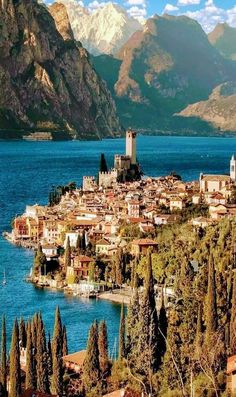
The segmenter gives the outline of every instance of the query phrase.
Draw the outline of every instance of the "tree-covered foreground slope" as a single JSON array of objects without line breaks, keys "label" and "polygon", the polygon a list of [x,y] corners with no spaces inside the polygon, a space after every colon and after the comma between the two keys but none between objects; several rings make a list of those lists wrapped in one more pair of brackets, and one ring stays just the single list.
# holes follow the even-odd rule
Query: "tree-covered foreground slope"
[{"label": "tree-covered foreground slope", "polygon": [[45,6],[33,0],[28,1],[22,0],[15,2],[11,0],[2,1],[0,11],[0,122],[1,138],[22,136],[26,131],[52,131],[55,138],[60,137],[98,138],[104,136],[114,136],[120,132],[120,127],[114,103],[109,92],[90,64],[88,53],[81,45],[74,40],[65,7],[61,7],[59,11],[64,22],[63,31],[59,32],[53,18]]}]

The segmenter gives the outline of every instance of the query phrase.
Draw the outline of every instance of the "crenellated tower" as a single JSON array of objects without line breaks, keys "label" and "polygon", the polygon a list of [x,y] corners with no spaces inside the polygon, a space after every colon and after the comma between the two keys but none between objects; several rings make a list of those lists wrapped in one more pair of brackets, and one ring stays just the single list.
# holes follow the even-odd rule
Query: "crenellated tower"
[{"label": "crenellated tower", "polygon": [[136,151],[136,136],[137,134],[132,129],[128,129],[126,133],[126,156],[129,156],[131,160],[131,165],[135,165],[137,164]]},{"label": "crenellated tower", "polygon": [[230,177],[233,182],[236,182],[236,160],[234,155],[233,154],[230,162]]}]

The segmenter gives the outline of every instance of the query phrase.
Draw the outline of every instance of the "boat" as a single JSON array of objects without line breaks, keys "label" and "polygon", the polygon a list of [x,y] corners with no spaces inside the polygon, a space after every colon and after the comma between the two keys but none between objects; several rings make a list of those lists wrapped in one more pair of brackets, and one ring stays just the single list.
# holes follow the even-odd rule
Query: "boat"
[{"label": "boat", "polygon": [[2,283],[4,285],[8,284],[7,283],[6,278],[6,274],[4,269],[4,275]]}]

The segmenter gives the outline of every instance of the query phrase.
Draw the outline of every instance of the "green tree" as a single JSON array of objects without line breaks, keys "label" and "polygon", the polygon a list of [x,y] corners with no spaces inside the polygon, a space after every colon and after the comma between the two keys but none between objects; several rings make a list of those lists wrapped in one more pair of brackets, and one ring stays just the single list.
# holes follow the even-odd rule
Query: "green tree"
[{"label": "green tree", "polygon": [[236,353],[236,273],[234,273],[233,289],[232,298],[231,316],[230,319],[230,353],[231,355],[235,355]]},{"label": "green tree", "polygon": [[99,364],[101,372],[101,374],[103,378],[108,375],[110,365],[108,355],[108,344],[107,329],[106,322],[102,320],[99,324],[98,337],[99,361]]},{"label": "green tree", "polygon": [[45,332],[44,325],[43,323],[41,314],[39,314],[38,319],[37,334],[37,338],[36,363],[37,383],[37,390],[43,393],[48,393],[49,391],[49,381],[47,363],[46,342]]},{"label": "green tree", "polygon": [[154,283],[152,271],[152,263],[151,250],[149,250],[147,256],[147,271],[145,283],[145,287],[143,295],[141,301],[139,317],[139,348],[137,357],[138,361],[139,372],[144,375],[148,382],[151,388],[151,380],[153,373],[157,370],[160,359],[160,352],[158,346],[159,335],[158,326],[158,319],[156,307],[154,287]]},{"label": "green tree", "polygon": [[89,332],[89,336],[88,338],[86,355],[83,367],[83,381],[86,392],[90,392],[92,389],[96,387],[99,381],[100,377],[99,353],[98,346],[98,326],[96,320],[92,325]]},{"label": "green tree", "polygon": [[63,342],[62,351],[62,355],[65,356],[68,354],[67,338],[67,333],[65,325],[63,327]]},{"label": "green tree", "polygon": [[35,390],[36,388],[36,371],[34,359],[32,339],[31,325],[29,321],[27,327],[27,334],[26,353],[26,379],[25,383],[26,389],[30,389]]},{"label": "green tree", "polygon": [[11,345],[10,356],[10,392],[9,397],[19,397],[21,393],[21,379],[20,358],[19,337],[19,328],[17,320],[15,320],[13,328]]},{"label": "green tree", "polygon": [[54,331],[52,345],[52,353],[53,373],[52,380],[53,392],[57,394],[58,396],[62,396],[63,392],[63,371],[62,358],[63,336],[62,325],[59,307],[56,308],[55,316]]},{"label": "green tree", "polygon": [[163,356],[166,351],[166,341],[167,335],[168,323],[165,305],[163,292],[162,290],[161,303],[161,304],[159,316],[159,328],[160,332],[159,336],[159,347],[160,355]]},{"label": "green tree", "polygon": [[206,339],[212,335],[217,329],[218,322],[217,311],[216,291],[215,270],[213,255],[211,255],[209,260],[208,267],[208,287],[205,305],[205,311],[206,333]]},{"label": "green tree", "polygon": [[26,346],[26,338],[27,340],[26,332],[25,323],[23,318],[20,319],[19,329],[19,333],[20,343],[21,347],[25,348]]},{"label": "green tree", "polygon": [[202,308],[202,304],[203,303],[199,302],[198,307],[197,323],[196,330],[195,345],[195,349],[197,356],[201,350],[203,341],[203,326],[202,315],[203,317]]},{"label": "green tree", "polygon": [[105,157],[106,156],[102,153],[100,157],[100,159],[99,172],[108,172],[108,169]]},{"label": "green tree", "polygon": [[118,354],[119,360],[120,360],[124,359],[126,355],[125,348],[125,319],[124,308],[124,304],[123,302],[121,306],[120,319],[119,336],[119,356]]},{"label": "green tree", "polygon": [[136,360],[138,353],[138,348],[137,350],[138,345],[139,335],[139,314],[140,310],[139,297],[137,286],[134,290],[131,300],[130,304],[128,307],[127,315],[126,320],[126,351],[129,363],[133,366],[133,364]]},{"label": "green tree", "polygon": [[6,323],[5,318],[3,315],[2,321],[2,325],[1,344],[1,376],[2,392],[3,396],[6,396],[7,394],[7,362],[6,343]]}]

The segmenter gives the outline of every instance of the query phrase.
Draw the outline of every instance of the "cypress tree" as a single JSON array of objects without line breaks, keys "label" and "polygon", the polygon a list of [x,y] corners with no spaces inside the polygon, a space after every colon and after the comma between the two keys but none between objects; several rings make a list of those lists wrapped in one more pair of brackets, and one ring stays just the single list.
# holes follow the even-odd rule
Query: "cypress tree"
[{"label": "cypress tree", "polygon": [[31,325],[29,321],[27,328],[27,333],[26,352],[26,379],[25,383],[26,389],[33,389],[33,391],[36,387],[36,375],[34,365],[34,360],[33,349],[32,338]]},{"label": "cypress tree", "polygon": [[161,304],[159,316],[159,327],[160,331],[159,346],[160,355],[163,356],[166,350],[166,342],[167,334],[168,322],[167,318],[165,305],[164,300],[163,290],[162,289]]},{"label": "cypress tree", "polygon": [[27,340],[26,332],[25,323],[23,318],[20,319],[19,329],[19,333],[20,343],[21,347],[26,348],[26,338]]},{"label": "cypress tree", "polygon": [[152,263],[151,250],[148,250],[147,259],[147,270],[145,283],[145,287],[141,302],[139,318],[139,349],[138,353],[137,358],[139,362],[139,371],[150,379],[150,374],[156,371],[160,360],[160,353],[158,350],[158,342],[159,338],[158,325],[158,319],[155,300],[154,285],[152,270]]},{"label": "cypress tree", "polygon": [[15,320],[13,328],[11,345],[10,356],[10,392],[9,397],[19,397],[21,393],[21,379],[20,358],[19,337],[19,328],[17,320]]},{"label": "cypress tree", "polygon": [[232,303],[230,321],[230,353],[231,355],[235,355],[236,353],[236,273],[234,273],[233,291],[232,296]]},{"label": "cypress tree", "polygon": [[63,327],[63,342],[62,351],[62,355],[65,356],[68,354],[67,336],[67,333],[65,325]]},{"label": "cypress tree", "polygon": [[7,362],[6,343],[6,325],[5,318],[3,315],[2,322],[2,326],[1,345],[1,382],[3,391],[3,395],[6,396],[7,390]]},{"label": "cypress tree", "polygon": [[99,359],[99,366],[100,364],[101,373],[103,377],[107,375],[108,375],[109,367],[108,348],[108,347],[107,326],[105,321],[101,321],[99,324],[98,339]]},{"label": "cypress tree", "polygon": [[206,325],[206,338],[209,338],[217,329],[218,320],[217,317],[217,311],[216,292],[215,273],[214,260],[212,255],[211,255],[209,260],[208,269],[208,287],[206,299],[206,309],[205,313]]},{"label": "cypress tree", "polygon": [[195,346],[196,354],[198,355],[202,346],[203,340],[203,331],[202,314],[203,316],[202,309],[202,303],[200,302],[199,301],[198,308],[197,322],[196,329]]},{"label": "cypress tree", "polygon": [[116,254],[115,260],[116,274],[116,284],[120,286],[122,285],[123,281],[123,254],[121,249],[118,249],[117,253]]},{"label": "cypress tree", "polygon": [[54,330],[52,346],[52,355],[53,361],[52,359],[53,367],[53,376],[52,380],[53,386],[53,392],[57,394],[58,396],[62,396],[63,392],[63,373],[62,356],[63,336],[61,319],[59,307],[56,308],[55,319]]},{"label": "cypress tree", "polygon": [[138,352],[137,351],[137,347],[139,336],[139,313],[140,309],[139,298],[138,290],[139,289],[135,288],[130,304],[128,307],[128,310],[126,320],[126,332],[127,336],[126,349],[127,355],[130,362],[137,357]]},{"label": "cypress tree", "polygon": [[67,239],[65,252],[64,259],[65,273],[67,269],[67,268],[71,266],[71,252],[70,239],[68,235]]},{"label": "cypress tree", "polygon": [[38,317],[37,338],[37,362],[36,366],[37,378],[37,390],[43,393],[48,393],[49,391],[49,383],[47,365],[46,343],[46,340],[44,326],[41,315],[41,313]]},{"label": "cypress tree", "polygon": [[108,172],[108,169],[104,153],[102,153],[100,158],[100,162],[99,171],[102,172]]},{"label": "cypress tree", "polygon": [[123,302],[121,306],[120,319],[119,336],[119,356],[118,354],[119,360],[121,360],[126,357],[125,350],[125,321],[124,308],[124,304]]},{"label": "cypress tree", "polygon": [[85,253],[86,249],[86,235],[84,230],[83,229],[81,240],[81,252],[84,253]]},{"label": "cypress tree", "polygon": [[51,340],[50,333],[48,333],[47,351],[47,355],[48,371],[48,375],[51,376],[53,372],[52,371],[52,351]]},{"label": "cypress tree", "polygon": [[98,328],[96,320],[92,325],[90,329],[89,334],[87,345],[87,350],[85,359],[83,367],[83,379],[84,387],[86,391],[87,392],[91,391],[93,388],[97,386],[100,376],[99,354],[98,345]]}]

